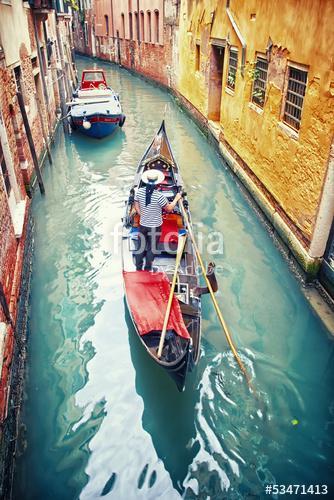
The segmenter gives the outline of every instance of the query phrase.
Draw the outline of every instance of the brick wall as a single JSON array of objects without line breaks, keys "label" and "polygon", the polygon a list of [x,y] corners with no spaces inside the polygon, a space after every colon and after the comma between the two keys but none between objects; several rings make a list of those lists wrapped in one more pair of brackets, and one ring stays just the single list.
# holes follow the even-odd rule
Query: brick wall
[{"label": "brick wall", "polygon": [[[0,53],[0,92],[1,140],[2,150],[6,149],[6,167],[15,176],[16,182],[10,177],[12,188],[11,195],[12,199],[10,207],[4,183],[0,172],[0,278],[13,322],[15,328],[17,318],[18,302],[21,291],[23,257],[25,248],[31,244],[26,239],[27,223],[30,203],[25,188],[31,183],[34,173],[34,167],[20,108],[17,97],[18,85],[21,90],[37,157],[41,159],[45,149],[42,130],[42,122],[46,132],[52,135],[57,121],[56,110],[59,105],[59,96],[56,67],[57,59],[55,48],[49,66],[44,69],[40,67],[34,31],[31,9],[28,9],[26,18],[31,46],[31,51],[20,39],[19,33],[13,43],[18,45],[19,60],[14,67],[19,66],[17,73],[18,84],[16,81],[13,67],[6,67],[6,53]],[[0,423],[6,418],[11,375],[14,347],[14,328],[7,322],[4,336],[0,343],[3,353],[0,365]],[[25,210],[22,235],[16,239],[13,221],[13,214],[21,202],[25,203]],[[51,11],[43,19],[47,22],[49,38],[57,40],[55,12]],[[68,38],[68,20],[61,19],[59,22],[64,40],[70,48],[72,43]],[[42,28],[42,20],[38,16],[37,23],[40,44],[45,44]],[[47,103],[44,93],[42,75],[45,70],[45,81],[47,92]],[[0,322],[6,323],[4,311],[0,305]],[[36,93],[39,98],[41,115],[36,100]],[[10,158],[10,170],[7,164]]]},{"label": "brick wall", "polygon": [[171,42],[173,34],[170,26],[164,25],[163,36],[164,43],[160,44],[144,42],[139,42],[135,40],[119,39],[120,49],[120,59],[119,61],[118,42],[116,38],[104,36],[96,37],[96,56],[103,60],[116,62],[129,69],[133,70],[166,86],[172,86],[173,77],[172,76],[172,56],[173,46]]}]

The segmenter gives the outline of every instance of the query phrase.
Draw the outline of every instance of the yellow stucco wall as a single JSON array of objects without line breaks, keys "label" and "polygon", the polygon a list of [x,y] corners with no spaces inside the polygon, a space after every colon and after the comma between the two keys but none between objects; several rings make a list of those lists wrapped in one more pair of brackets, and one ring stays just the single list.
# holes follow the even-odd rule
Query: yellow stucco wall
[{"label": "yellow stucco wall", "polygon": [[[183,95],[206,117],[208,113],[208,92],[210,69],[210,38],[225,39],[239,50],[235,91],[233,95],[225,90],[228,61],[228,48],[225,49],[220,123],[224,138],[252,170],[307,239],[311,239],[321,195],[334,128],[334,0],[280,0],[230,0],[230,10],[246,43],[246,67],[243,79],[240,72],[241,60],[241,44],[226,13],[226,2],[221,0],[182,0],[181,5],[179,40],[179,62],[177,90]],[[299,133],[290,134],[289,127],[281,125],[283,93],[287,72],[287,61],[308,67],[308,78]],[[263,111],[259,113],[249,106],[251,98],[253,78],[251,70],[257,52],[266,54],[269,37],[273,44],[269,66],[266,99]],[[199,71],[195,71],[195,42],[201,45],[201,62]]]}]

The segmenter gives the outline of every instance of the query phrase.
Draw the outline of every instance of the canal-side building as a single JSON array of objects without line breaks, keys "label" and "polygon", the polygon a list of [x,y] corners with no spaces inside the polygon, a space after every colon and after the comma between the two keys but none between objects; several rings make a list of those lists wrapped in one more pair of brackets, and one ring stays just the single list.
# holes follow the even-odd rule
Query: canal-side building
[{"label": "canal-side building", "polygon": [[120,0],[116,1],[102,0],[91,0],[88,5],[86,1],[80,3],[80,10],[74,14],[75,45],[78,52],[116,63],[135,71],[169,87],[173,87],[175,83],[175,69],[177,65],[177,53],[176,48],[179,2],[174,0]]},{"label": "canal-side building", "polygon": [[77,4],[78,8],[73,13],[73,37],[75,50],[81,54],[94,57],[96,55],[95,48],[96,43],[95,38],[94,14],[93,7],[95,4],[95,0],[79,0]]},{"label": "canal-side building", "polygon": [[242,181],[252,193],[269,219],[305,269],[311,273],[318,270],[320,261],[324,254],[334,213],[334,170],[332,145],[334,128],[334,78],[333,55],[334,33],[333,29],[334,5],[331,0],[295,2],[291,0],[283,3],[271,0],[246,2],[239,0],[183,1],[181,5],[179,32],[179,62],[177,91],[185,98],[185,102],[212,131],[224,156]]},{"label": "canal-side building", "polygon": [[0,206],[0,406],[0,492],[1,497],[5,466],[4,455],[7,444],[6,423],[8,414],[14,411],[12,389],[16,390],[13,376],[13,365],[18,363],[22,356],[18,350],[23,332],[19,329],[18,307],[23,294],[22,284],[25,250],[30,246],[29,221],[30,198],[36,173],[36,166],[41,167],[45,159],[47,146],[52,141],[60,116],[61,100],[65,101],[71,94],[71,81],[76,79],[72,57],[73,47],[70,10],[63,0],[40,0],[25,2],[18,0],[1,0],[0,5]]}]

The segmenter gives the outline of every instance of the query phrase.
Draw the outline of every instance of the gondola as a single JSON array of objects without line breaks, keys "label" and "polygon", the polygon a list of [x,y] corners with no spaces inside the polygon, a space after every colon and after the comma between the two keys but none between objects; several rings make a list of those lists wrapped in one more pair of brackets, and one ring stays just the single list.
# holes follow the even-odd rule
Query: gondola
[{"label": "gondola", "polygon": [[[151,358],[171,376],[180,392],[184,390],[187,372],[192,370],[198,361],[200,353],[201,329],[201,295],[207,292],[206,287],[201,289],[196,256],[191,239],[187,237],[178,270],[178,276],[161,357],[158,357],[158,349],[174,271],[179,237],[187,233],[187,227],[180,207],[176,206],[173,212],[163,214],[163,223],[158,248],[158,253],[155,257],[152,271],[136,271],[134,253],[138,246],[139,215],[135,213],[134,204],[135,190],[142,185],[142,173],[149,168],[161,171],[164,179],[158,188],[171,202],[178,191],[182,191],[184,186],[181,174],[172,152],[163,121],[156,135],[139,163],[126,205],[122,229],[122,261],[125,296],[128,309],[136,332],[143,346]],[[189,223],[191,225],[191,217],[186,195],[182,199]],[[216,290],[216,281],[213,273],[209,273],[214,287]]]}]

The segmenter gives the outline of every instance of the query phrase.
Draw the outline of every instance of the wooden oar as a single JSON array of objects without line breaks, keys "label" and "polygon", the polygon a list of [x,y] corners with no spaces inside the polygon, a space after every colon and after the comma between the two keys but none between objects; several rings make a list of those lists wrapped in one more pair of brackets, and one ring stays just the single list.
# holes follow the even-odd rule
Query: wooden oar
[{"label": "wooden oar", "polygon": [[206,275],[206,270],[197,246],[197,244],[190,225],[188,217],[183,204],[182,200],[179,201],[179,206],[188,230],[188,234],[189,234],[193,244],[197,258],[199,262],[209,291],[218,317],[222,326],[229,345],[233,353],[238,364],[246,379],[249,386],[255,392],[251,384],[249,376],[240,358],[234,345],[229,331],[221,312],[213,291],[211,284]]},{"label": "wooden oar", "polygon": [[178,240],[177,253],[176,255],[175,268],[171,288],[164,320],[163,327],[160,339],[157,355],[159,359],[161,356],[165,338],[167,327],[168,322],[170,314],[174,293],[176,283],[178,274],[178,270],[182,256],[187,236],[186,234],[182,235],[179,235]]}]

